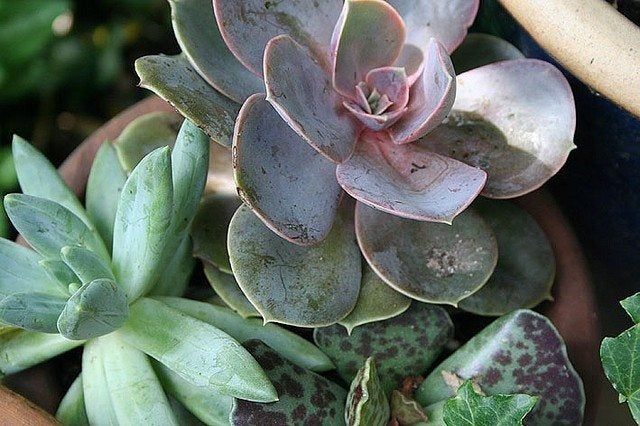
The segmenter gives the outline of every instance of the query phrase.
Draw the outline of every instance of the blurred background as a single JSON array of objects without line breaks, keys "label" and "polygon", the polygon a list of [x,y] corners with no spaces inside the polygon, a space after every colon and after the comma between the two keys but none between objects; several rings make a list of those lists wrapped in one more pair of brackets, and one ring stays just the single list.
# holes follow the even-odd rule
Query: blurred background
[{"label": "blurred background", "polygon": [[[12,133],[18,134],[29,140],[58,165],[86,137],[107,120],[149,94],[136,86],[138,81],[133,68],[134,60],[140,56],[157,53],[175,54],[179,51],[171,30],[169,4],[164,0],[0,0],[0,196],[17,188],[9,148]],[[578,112],[577,150],[572,153],[566,166],[548,185],[573,226],[585,250],[593,275],[604,335],[616,335],[631,325],[618,303],[620,299],[639,291],[640,263],[640,121],[607,101],[565,72],[574,90]],[[479,16],[472,30],[501,36],[520,48],[528,56],[553,61],[510,17],[495,0],[482,0]],[[626,406],[618,405],[615,393],[606,382],[598,424],[633,424]],[[640,0],[606,0],[630,19],[640,26]],[[0,210],[0,235],[11,235],[11,231]]]}]

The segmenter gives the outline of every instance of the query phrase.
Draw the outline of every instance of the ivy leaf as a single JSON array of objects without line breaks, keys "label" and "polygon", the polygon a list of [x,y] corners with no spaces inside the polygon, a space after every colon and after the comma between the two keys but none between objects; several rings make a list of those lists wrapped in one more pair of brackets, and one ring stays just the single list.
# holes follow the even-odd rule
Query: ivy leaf
[{"label": "ivy leaf", "polygon": [[621,301],[620,303],[625,310],[632,319],[636,324],[640,323],[640,292],[634,295],[627,298]]},{"label": "ivy leaf", "polygon": [[446,426],[509,426],[522,425],[522,420],[533,408],[537,402],[538,398],[523,394],[503,395],[497,395],[485,397],[478,394],[474,391],[472,381],[467,381],[460,388],[456,396],[450,399],[444,404],[443,418]]},{"label": "ivy leaf", "polygon": [[366,360],[364,365],[358,372],[352,383],[347,397],[347,401],[345,413],[345,420],[348,425],[353,426],[358,425],[383,426],[387,424],[390,414],[390,407],[384,391],[379,380],[374,359],[370,357]]}]

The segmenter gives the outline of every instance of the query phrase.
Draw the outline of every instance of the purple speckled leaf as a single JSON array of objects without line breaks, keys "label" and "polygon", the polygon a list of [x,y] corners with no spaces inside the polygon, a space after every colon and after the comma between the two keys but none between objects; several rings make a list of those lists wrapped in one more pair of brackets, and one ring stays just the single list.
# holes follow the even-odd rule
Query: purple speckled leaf
[{"label": "purple speckled leaf", "polygon": [[402,144],[412,142],[422,137],[441,124],[451,109],[456,96],[456,86],[455,73],[450,59],[444,47],[436,39],[431,39],[425,54],[425,60],[422,75],[411,89],[408,110],[402,117],[390,130],[391,136],[395,143]]},{"label": "purple speckled leaf", "polygon": [[243,103],[247,96],[264,91],[264,85],[260,78],[245,68],[229,50],[220,33],[216,23],[211,0],[170,0],[174,33],[181,49],[193,67],[209,84],[228,97],[239,103]]},{"label": "purple speckled leaf", "polygon": [[471,33],[465,39],[461,45],[450,56],[457,74],[461,74],[467,71],[496,62],[507,60],[521,59],[525,56],[518,49],[507,41],[498,37],[492,35],[481,33]]},{"label": "purple speckled leaf", "polygon": [[464,379],[474,379],[487,395],[522,393],[540,398],[535,408],[527,417],[525,423],[533,425],[543,425],[554,424],[575,425],[582,424],[585,400],[582,382],[568,359],[565,346],[560,336],[549,320],[537,313],[527,310],[518,310],[495,321],[454,353],[437,367],[420,386],[416,393],[416,398],[424,407],[453,396],[454,392],[444,381],[441,372],[448,371]]},{"label": "purple speckled leaf", "polygon": [[385,133],[364,132],[357,144],[354,155],[347,161],[337,166],[337,178],[339,183],[351,196],[368,205],[395,215],[418,220],[450,223],[454,217],[466,208],[482,189],[487,175],[481,170],[466,165],[456,160],[436,154],[414,144],[400,145],[394,144]]},{"label": "purple speckled leaf", "polygon": [[365,362],[364,366],[360,368],[351,384],[347,399],[345,411],[345,420],[348,426],[386,426],[390,417],[390,408],[385,392],[380,383],[374,358],[370,357]]},{"label": "purple speckled leaf", "polygon": [[403,47],[399,56],[393,66],[405,68],[408,78],[409,85],[412,86],[421,75],[424,65],[424,55],[421,49],[414,45],[406,43]]},{"label": "purple speckled leaf", "polygon": [[560,71],[548,62],[531,59],[521,59],[494,63],[457,76],[458,93],[451,114],[441,126],[420,141],[422,145],[441,154],[453,157],[468,164],[481,168],[487,172],[488,179],[482,195],[493,198],[510,198],[522,195],[540,187],[564,165],[571,150],[575,148],[573,141],[576,122],[575,104],[570,86]]},{"label": "purple speckled leaf", "polygon": [[240,426],[317,425],[338,426],[344,424],[344,406],[346,398],[346,391],[336,384],[319,375],[295,365],[283,358],[263,342],[256,340],[252,340],[243,344],[260,365],[277,391],[279,401],[267,404],[235,399],[230,417],[231,424]]},{"label": "purple speckled leaf", "polygon": [[354,379],[358,370],[370,356],[375,359],[381,383],[387,394],[399,386],[406,376],[413,376],[425,373],[438,357],[453,334],[453,325],[446,311],[442,307],[420,303],[413,303],[411,307],[402,314],[390,319],[362,325],[356,328],[349,336],[345,329],[338,325],[315,329],[314,339],[319,348],[333,361],[341,377],[349,382]]},{"label": "purple speckled leaf", "polygon": [[359,203],[356,208],[356,231],[361,250],[373,270],[388,284],[396,290],[412,298],[426,302],[456,305],[461,300],[479,290],[487,281],[495,268],[498,256],[498,249],[495,237],[490,227],[481,217],[471,210],[466,211],[456,218],[451,226],[439,223],[423,222],[393,216]]},{"label": "purple speckled leaf", "polygon": [[333,25],[338,19],[342,6],[342,0],[231,0],[213,0],[215,14],[218,26],[227,45],[240,62],[257,75],[261,76],[263,71],[263,53],[266,45],[273,37],[284,34],[289,35],[299,43],[308,47],[321,59],[324,67],[328,70],[330,61],[330,47]]},{"label": "purple speckled leaf", "polygon": [[399,14],[386,3],[378,0],[346,0],[338,22],[335,27],[332,39],[333,56],[335,59],[333,73],[333,81],[335,89],[346,97],[355,98],[355,86],[365,79],[368,72],[373,69],[392,65],[400,54],[406,37],[404,24]]},{"label": "purple speckled leaf", "polygon": [[330,77],[320,66],[307,49],[295,42],[291,37],[285,35],[273,38],[267,45],[265,53],[265,81],[267,92],[267,99],[291,128],[316,150],[334,162],[339,163],[347,159],[352,153],[360,130],[353,117],[341,107],[342,99],[333,89]]},{"label": "purple speckled leaf", "polygon": [[234,163],[236,184],[241,197],[264,222],[271,229],[283,238],[300,245],[311,245],[322,241],[331,229],[342,193],[335,176],[335,165],[309,146],[277,113],[262,95],[257,94],[247,100],[239,115],[234,138]]},{"label": "purple speckled leaf", "polygon": [[446,47],[448,52],[452,52],[463,40],[477,13],[479,5],[479,0],[448,0],[444,1],[424,0],[387,0],[400,14],[404,20],[407,28],[407,42],[422,48],[426,47],[425,42],[431,38],[436,38]]}]

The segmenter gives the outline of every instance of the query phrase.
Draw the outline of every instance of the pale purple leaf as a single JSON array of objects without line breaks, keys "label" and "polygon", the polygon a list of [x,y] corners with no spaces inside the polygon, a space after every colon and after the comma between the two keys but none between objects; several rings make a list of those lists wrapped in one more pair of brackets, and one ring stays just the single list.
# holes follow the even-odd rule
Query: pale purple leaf
[{"label": "pale purple leaf", "polygon": [[412,86],[422,74],[424,59],[424,55],[421,49],[414,45],[406,43],[403,47],[399,56],[393,66],[398,67],[403,67],[407,73],[409,86]]}]

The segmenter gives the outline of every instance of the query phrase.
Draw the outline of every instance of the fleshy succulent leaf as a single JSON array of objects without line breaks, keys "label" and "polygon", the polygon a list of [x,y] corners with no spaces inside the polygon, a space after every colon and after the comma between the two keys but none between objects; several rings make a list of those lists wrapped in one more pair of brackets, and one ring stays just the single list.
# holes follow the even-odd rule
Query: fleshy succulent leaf
[{"label": "fleshy succulent leaf", "polygon": [[397,146],[385,134],[365,132],[361,137],[351,158],[337,167],[337,179],[344,190],[352,196],[363,203],[392,214],[416,220],[450,223],[454,217],[466,208],[482,189],[487,175],[482,171],[450,158],[438,155],[413,144]]},{"label": "fleshy succulent leaf", "polygon": [[159,361],[193,385],[207,388],[211,391],[255,401],[270,402],[278,399],[275,390],[260,367],[243,347],[224,332],[204,322],[191,317],[156,300],[143,298],[130,306],[131,314],[129,319],[117,333],[128,343]]},{"label": "fleshy succulent leaf", "polygon": [[109,279],[99,278],[85,284],[76,291],[67,302],[57,321],[57,328],[62,335],[71,340],[84,340],[101,336],[112,332],[120,327],[127,319],[129,312],[126,296],[120,287],[113,281]]},{"label": "fleshy succulent leaf", "polygon": [[295,364],[313,371],[326,371],[334,368],[330,359],[315,346],[296,334],[274,324],[263,324],[261,320],[255,319],[242,319],[237,314],[226,308],[207,303],[177,298],[159,298],[163,303],[192,317],[212,325],[228,334],[235,339],[242,343],[249,340],[257,339],[263,341],[282,356]]},{"label": "fleshy succulent leaf", "polygon": [[404,68],[408,78],[408,82],[409,86],[412,86],[422,74],[422,70],[424,69],[424,54],[421,48],[405,42],[399,56],[393,66]]},{"label": "fleshy succulent leaf", "polygon": [[498,200],[478,199],[473,207],[491,227],[496,236],[499,255],[495,270],[485,285],[479,290],[459,303],[459,308],[480,315],[492,315],[499,316],[520,308],[532,308],[544,300],[551,299],[551,289],[555,275],[555,259],[553,250],[544,232],[533,218],[526,212],[511,202]]},{"label": "fleshy succulent leaf", "polygon": [[109,141],[105,141],[99,149],[92,165],[87,184],[85,201],[88,215],[110,252],[112,248],[113,232],[117,208],[121,193],[127,178],[127,174],[120,162],[115,148]]},{"label": "fleshy succulent leaf", "polygon": [[173,414],[167,398],[147,356],[142,352],[125,343],[117,334],[112,334],[102,337],[108,350],[103,354],[103,367],[106,373],[106,379],[109,392],[109,396],[119,424],[160,424],[169,426],[178,424]]},{"label": "fleshy succulent leaf", "polygon": [[384,390],[381,386],[376,367],[375,360],[370,357],[365,362],[364,366],[360,368],[351,384],[347,399],[345,411],[345,421],[348,426],[383,426],[387,425],[390,415],[390,407]]},{"label": "fleshy succulent leaf", "polygon": [[510,198],[522,195],[538,188],[556,173],[566,161],[570,151],[574,148],[573,139],[576,122],[575,104],[569,84],[560,71],[549,63],[532,59],[520,59],[495,63],[463,73],[457,79],[458,93],[451,113],[444,123],[420,141],[421,145],[438,153],[456,158],[470,165],[482,168],[488,175],[487,183],[482,194],[492,198]]},{"label": "fleshy succulent leaf", "polygon": [[175,398],[183,404],[192,413],[205,424],[219,426],[228,425],[229,421],[229,415],[232,409],[233,397],[215,392],[211,392],[210,388],[194,386],[162,364],[156,361],[153,365],[156,373],[161,382],[163,387],[167,393]]},{"label": "fleshy succulent leaf", "polygon": [[32,292],[45,293],[62,297],[67,296],[66,287],[67,283],[59,284],[55,278],[51,278],[41,267],[40,262],[42,258],[38,253],[6,239],[0,238],[0,299],[4,296],[19,292]]},{"label": "fleshy succulent leaf", "polygon": [[191,226],[191,233],[194,245],[193,250],[194,256],[228,274],[231,274],[231,269],[226,241],[227,237],[229,223],[234,213],[241,204],[241,200],[236,195],[222,194],[215,194],[206,197],[201,203]]},{"label": "fleshy succulent leaf", "polygon": [[45,333],[57,333],[56,322],[65,305],[67,299],[43,293],[14,293],[0,300],[0,321],[7,324],[27,330]]},{"label": "fleshy succulent leaf", "polygon": [[456,396],[448,400],[443,406],[443,420],[447,426],[511,426],[522,425],[524,417],[533,409],[537,402],[537,398],[524,394],[482,396],[475,392],[471,381],[467,381],[459,389]]},{"label": "fleshy succulent leaf", "polygon": [[109,351],[108,343],[103,339],[99,338],[88,341],[83,348],[82,359],[83,388],[85,403],[86,414],[90,424],[103,424],[114,425],[118,424],[117,416],[111,400],[107,378],[107,373],[104,367],[104,358]]},{"label": "fleshy succulent leaf", "polygon": [[394,390],[391,395],[391,413],[392,419],[394,419],[401,425],[413,425],[427,422],[428,418],[424,410],[416,401],[398,390]]},{"label": "fleshy succulent leaf", "polygon": [[387,320],[366,324],[356,328],[349,336],[342,326],[335,325],[323,328],[319,328],[314,331],[314,341],[334,362],[341,377],[349,383],[355,377],[358,369],[368,357],[373,357],[376,361],[383,388],[388,393],[399,386],[403,378],[425,372],[438,357],[453,334],[453,325],[446,311],[441,307],[414,302],[411,307],[401,315]]},{"label": "fleshy succulent leaf", "polygon": [[15,329],[0,334],[0,353],[2,353],[2,357],[0,357],[0,376],[5,375],[13,374],[38,364],[83,344],[85,342],[69,340],[57,334],[49,334]]},{"label": "fleshy succulent leaf", "polygon": [[80,280],[70,267],[62,260],[42,260],[38,262],[51,281],[56,283],[56,286],[65,297],[69,297],[69,285],[73,283],[76,284],[80,283]]},{"label": "fleshy succulent leaf", "polygon": [[245,343],[247,349],[262,367],[278,392],[279,401],[269,404],[263,404],[235,399],[230,417],[231,424],[245,426],[271,424],[277,425],[301,424],[340,425],[344,422],[344,405],[347,393],[341,387],[319,375],[289,362],[268,346],[260,341],[252,340]]},{"label": "fleshy succulent leaf", "polygon": [[93,251],[104,259],[109,259],[108,253],[101,238],[78,217],[69,210],[56,202],[43,198],[21,194],[10,194],[5,197],[4,203],[7,214],[18,231],[33,248],[46,258],[55,260],[60,259],[60,251],[64,246],[80,245]]},{"label": "fleshy succulent leaf", "polygon": [[305,48],[294,41],[291,37],[284,35],[273,39],[267,44],[264,62],[264,69],[267,99],[279,114],[295,132],[315,149],[333,162],[340,163],[344,161],[352,154],[359,131],[359,127],[350,115],[344,112],[341,107],[342,99],[333,89],[330,77]]},{"label": "fleshy succulent leaf", "polygon": [[182,296],[188,285],[197,262],[191,253],[193,252],[191,239],[188,235],[184,235],[180,244],[172,254],[169,261],[157,282],[150,291],[150,295],[177,296]]},{"label": "fleshy succulent leaf", "polygon": [[195,71],[183,55],[169,56],[159,55],[140,58],[135,63],[136,72],[141,79],[141,86],[150,90],[173,105],[180,113],[198,126],[217,143],[227,147],[231,146],[231,141],[235,119],[239,110],[239,105],[216,91]]},{"label": "fleshy succulent leaf", "polygon": [[332,36],[333,78],[333,84],[335,89],[345,97],[354,98],[356,85],[365,80],[366,74],[371,70],[392,65],[399,56],[405,41],[406,36],[404,22],[396,10],[387,3],[379,0],[346,0]]},{"label": "fleshy succulent leaf", "polygon": [[498,257],[498,247],[492,228],[477,214],[468,209],[456,218],[451,226],[444,224],[418,221],[397,217],[371,208],[359,203],[356,208],[356,230],[361,251],[369,264],[378,275],[396,290],[412,298],[425,302],[450,304],[456,306],[458,302],[479,290],[487,281],[495,268]]},{"label": "fleshy succulent leaf", "polygon": [[354,328],[360,325],[391,318],[400,314],[407,310],[411,303],[411,299],[398,292],[385,283],[367,264],[363,268],[363,273],[360,291],[356,305],[349,315],[340,321],[338,323],[346,328],[350,335]]},{"label": "fleshy succulent leaf", "polygon": [[301,245],[315,244],[325,239],[333,224],[342,192],[336,181],[335,172],[335,165],[305,143],[279,116],[270,104],[264,100],[264,96],[259,94],[251,97],[245,103],[239,116],[233,145],[235,156],[234,165],[236,182],[240,196],[264,222],[270,228],[283,238]]},{"label": "fleshy succulent leaf", "polygon": [[274,37],[286,33],[299,43],[309,48],[322,62],[328,71],[330,60],[330,47],[332,31],[331,23],[337,22],[342,6],[342,0],[320,0],[312,2],[290,1],[238,0],[239,1],[214,0],[214,9],[219,29],[228,47],[241,63],[254,73],[261,76],[263,69],[263,55],[266,45]]},{"label": "fleshy succulent leaf", "polygon": [[344,318],[356,305],[361,279],[361,259],[351,224],[344,217],[338,217],[330,233],[324,241],[314,246],[300,247],[281,238],[269,230],[247,206],[241,206],[231,220],[228,243],[232,268],[242,291],[261,314],[266,322],[277,322],[304,327],[311,327],[329,325]]},{"label": "fleshy succulent leaf", "polygon": [[170,0],[172,15],[173,30],[181,49],[193,67],[210,85],[223,94],[238,103],[242,103],[252,94],[261,92],[265,89],[261,79],[242,65],[227,47],[217,26],[211,0]]},{"label": "fleshy succulent leaf", "polygon": [[74,381],[68,390],[60,403],[55,416],[56,418],[61,424],[66,425],[89,426],[89,421],[86,413],[83,388],[81,373]]},{"label": "fleshy succulent leaf", "polygon": [[479,7],[479,0],[451,0],[444,2],[419,0],[415,1],[397,0],[387,0],[396,9],[403,19],[407,28],[407,42],[425,49],[425,42],[431,38],[439,40],[447,49],[449,53],[455,50],[458,45],[462,42],[475,18]]},{"label": "fleshy succulent leaf", "polygon": [[260,314],[242,292],[235,278],[232,274],[225,273],[212,266],[205,263],[204,268],[205,275],[208,281],[216,293],[221,299],[228,306],[244,318],[255,317],[260,317]]},{"label": "fleshy succulent leaf", "polygon": [[61,256],[63,260],[80,280],[83,285],[97,279],[108,279],[115,282],[115,278],[108,263],[91,251],[85,248],[77,246],[69,246],[61,248]]},{"label": "fleshy succulent leaf", "polygon": [[550,321],[541,315],[528,310],[517,310],[495,321],[474,337],[433,370],[416,392],[416,398],[424,407],[453,396],[453,391],[446,383],[441,373],[447,371],[463,379],[473,379],[487,395],[522,393],[540,398],[536,407],[527,418],[533,424],[578,424],[582,423],[585,400],[582,382],[569,361],[564,343]]},{"label": "fleshy succulent leaf", "polygon": [[620,303],[630,317],[632,318],[633,322],[637,324],[640,323],[640,293],[636,293],[636,294],[625,299],[620,302]]},{"label": "fleshy succulent leaf", "polygon": [[451,58],[457,74],[458,74],[496,62],[507,60],[524,59],[524,54],[507,41],[492,35],[480,33],[470,33],[456,51],[452,53]]},{"label": "fleshy succulent leaf", "polygon": [[56,169],[47,158],[28,142],[18,136],[14,136],[12,147],[13,160],[20,185],[24,194],[43,198],[60,204],[82,220],[89,228],[93,227],[84,208],[76,196],[61,178]]},{"label": "fleshy succulent leaf", "polygon": [[132,301],[144,294],[151,288],[160,274],[164,259],[159,255],[164,250],[172,220],[173,206],[173,192],[170,151],[167,147],[157,149],[143,159],[130,175],[123,189],[117,211],[114,229],[113,256],[113,266],[117,281],[125,289],[128,299]]},{"label": "fleshy succulent leaf", "polygon": [[422,137],[441,124],[451,109],[456,96],[456,83],[453,65],[444,47],[436,39],[431,39],[426,51],[422,74],[411,89],[407,112],[389,129],[391,137],[396,144],[403,144],[412,142]]}]

